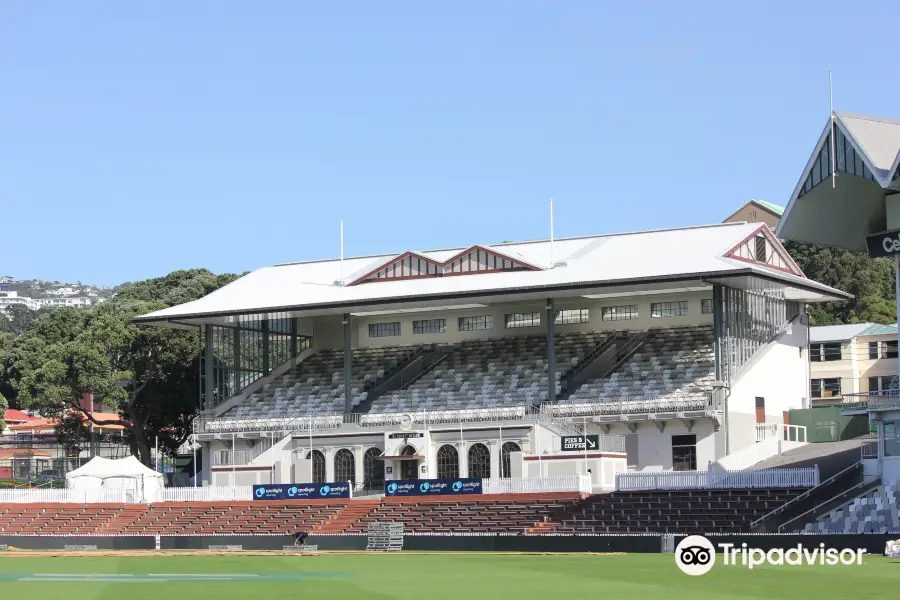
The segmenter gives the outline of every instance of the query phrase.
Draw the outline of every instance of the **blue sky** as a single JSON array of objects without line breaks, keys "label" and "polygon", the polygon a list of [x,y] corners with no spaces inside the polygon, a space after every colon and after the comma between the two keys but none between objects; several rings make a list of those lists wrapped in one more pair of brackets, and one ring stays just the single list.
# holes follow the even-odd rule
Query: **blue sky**
[{"label": "blue sky", "polygon": [[435,3],[167,2],[51,2],[16,0],[0,3],[0,274],[112,285],[194,266],[235,273],[278,262],[337,256],[339,219],[344,219],[346,255],[423,249],[544,237],[548,234],[548,199],[555,198],[557,236],[717,223],[750,197],[785,204],[828,116],[828,70],[835,71],[835,108],[900,118],[892,45],[879,24],[898,21],[897,3],[715,2],[455,2],[439,7]]}]

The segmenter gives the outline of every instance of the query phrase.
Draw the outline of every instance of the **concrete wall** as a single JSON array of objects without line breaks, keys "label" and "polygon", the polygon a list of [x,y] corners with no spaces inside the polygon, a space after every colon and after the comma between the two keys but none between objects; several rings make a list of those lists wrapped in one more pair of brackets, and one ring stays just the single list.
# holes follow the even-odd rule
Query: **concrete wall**
[{"label": "concrete wall", "polygon": [[[672,448],[672,436],[691,434],[696,435],[697,469],[705,470],[709,462],[717,460],[724,451],[719,445],[713,421],[709,419],[696,420],[692,425],[681,421],[653,422],[647,421],[632,423],[638,427],[633,434],[624,422],[611,425],[609,435],[633,435],[626,443],[629,451],[628,462],[634,471],[661,471],[673,469]],[[657,423],[665,425],[661,431]]]}]

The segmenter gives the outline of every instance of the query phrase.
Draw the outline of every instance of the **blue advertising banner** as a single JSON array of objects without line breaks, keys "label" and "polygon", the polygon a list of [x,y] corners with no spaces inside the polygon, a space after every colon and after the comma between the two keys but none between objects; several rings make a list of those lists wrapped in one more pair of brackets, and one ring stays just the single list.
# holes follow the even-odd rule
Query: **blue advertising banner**
[{"label": "blue advertising banner", "polygon": [[253,485],[253,499],[258,500],[325,499],[344,498],[351,498],[350,483],[344,482],[342,483],[329,483],[315,484],[311,483],[291,484]]},{"label": "blue advertising banner", "polygon": [[483,494],[482,478],[461,478],[459,479],[398,480],[385,482],[385,496],[425,496]]}]

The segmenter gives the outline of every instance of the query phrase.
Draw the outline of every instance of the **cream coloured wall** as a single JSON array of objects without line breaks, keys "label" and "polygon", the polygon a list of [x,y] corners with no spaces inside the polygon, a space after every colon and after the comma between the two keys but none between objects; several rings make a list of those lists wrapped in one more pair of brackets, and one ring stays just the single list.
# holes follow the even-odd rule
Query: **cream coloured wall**
[{"label": "cream coloured wall", "polygon": [[[443,310],[387,315],[353,317],[353,323],[356,343],[361,347],[377,347],[434,343],[456,343],[469,340],[522,336],[546,335],[546,311],[544,302],[533,302],[489,306],[458,311]],[[589,309],[589,322],[577,324],[558,324],[555,328],[556,333],[628,330],[645,330],[651,328],[665,328],[683,326],[712,325],[712,314],[702,314],[701,299],[708,299],[713,296],[711,290],[707,292],[682,293],[653,296],[631,296],[623,298],[602,300],[582,298],[555,302],[556,310]],[[673,302],[683,300],[688,301],[688,312],[686,316],[660,318],[651,318],[651,304],[655,302]],[[506,313],[525,313],[536,312],[541,313],[541,324],[536,327],[506,328],[504,324]],[[630,305],[638,305],[638,318],[630,320],[602,321],[602,307]],[[458,321],[459,317],[490,315],[494,318],[492,330],[458,331]],[[369,338],[368,329],[369,323],[401,322],[401,336]],[[413,320],[446,319],[445,333],[413,334]],[[340,338],[329,331],[327,339],[315,343],[317,348],[338,348],[342,342]],[[317,324],[316,331],[322,331]]]}]

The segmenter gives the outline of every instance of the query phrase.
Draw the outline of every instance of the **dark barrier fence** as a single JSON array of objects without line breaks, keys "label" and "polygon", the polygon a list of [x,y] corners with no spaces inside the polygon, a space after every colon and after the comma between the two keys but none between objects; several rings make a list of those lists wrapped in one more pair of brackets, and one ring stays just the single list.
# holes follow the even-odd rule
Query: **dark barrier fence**
[{"label": "dark barrier fence", "polygon": [[74,550],[80,547],[84,549],[109,550],[151,550],[155,548],[155,540],[153,536],[15,536],[6,536],[0,535],[0,547],[9,546],[21,549],[34,550],[63,550],[70,549]]},{"label": "dark barrier fence", "polygon": [[[212,546],[222,547],[233,546],[240,546],[244,550],[282,550],[284,546],[294,545],[294,538],[290,535],[264,535],[260,536],[160,536],[160,549],[167,550],[193,550],[208,549]],[[363,535],[318,536],[312,535],[306,541],[307,545],[315,545],[320,550],[326,551],[339,550],[365,550],[367,543],[367,537]]]},{"label": "dark barrier fence", "polygon": [[[660,553],[662,549],[662,535],[579,536],[563,535],[533,536],[502,535],[470,536],[408,535],[404,537],[404,550],[415,551],[574,552]],[[850,549],[865,548],[869,554],[883,554],[887,540],[900,538],[900,534],[890,534],[754,535],[732,535],[708,536],[713,545],[730,544],[739,549],[745,543],[750,547],[764,550],[796,548],[798,544],[811,551],[823,544],[825,548]],[[9,546],[24,549],[60,550],[85,548],[101,550],[153,550],[156,542],[153,536],[0,536],[0,547]],[[212,547],[220,549],[240,546],[242,550],[279,550],[294,543],[290,535],[258,536],[160,536],[160,550],[206,550]],[[322,551],[365,550],[367,543],[366,535],[312,535],[307,540],[307,544],[317,546]],[[675,545],[679,543],[686,536],[675,536]]]}]

